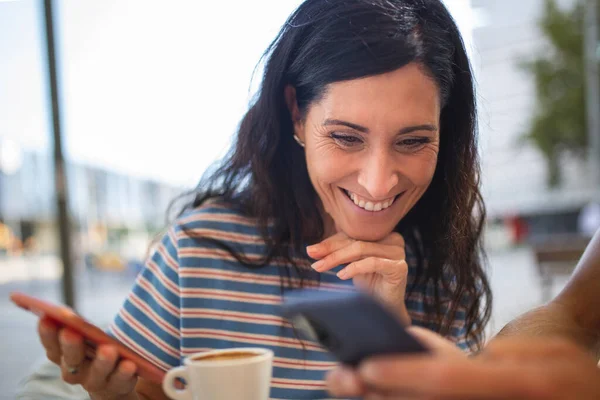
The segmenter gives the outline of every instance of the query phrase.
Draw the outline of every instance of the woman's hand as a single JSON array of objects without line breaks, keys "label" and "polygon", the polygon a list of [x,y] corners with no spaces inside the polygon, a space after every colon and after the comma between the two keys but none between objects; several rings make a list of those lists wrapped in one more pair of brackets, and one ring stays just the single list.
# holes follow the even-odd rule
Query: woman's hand
[{"label": "woman's hand", "polygon": [[118,362],[118,355],[114,346],[106,345],[99,346],[96,351],[96,356],[92,359],[86,356],[83,337],[75,332],[65,328],[59,329],[50,319],[41,319],[38,325],[38,333],[47,355],[48,359],[61,367],[63,381],[72,384],[81,384],[93,399],[118,399],[137,398],[134,390],[137,381],[135,363],[125,360]]},{"label": "woman's hand", "polygon": [[343,233],[336,234],[317,244],[307,248],[308,255],[317,261],[312,266],[317,272],[324,272],[343,264],[349,264],[336,275],[342,280],[352,279],[355,285],[378,298],[392,309],[404,323],[410,324],[410,318],[405,305],[405,298],[408,268],[405,258],[405,243],[403,237],[399,234],[394,232],[378,242],[365,242],[352,239]]},{"label": "woman's hand", "polygon": [[476,357],[466,358],[435,352],[431,355],[405,356],[392,356],[372,359],[365,362],[357,370],[339,369],[332,372],[327,380],[329,391],[338,396],[362,396],[366,399],[436,399],[443,400],[466,399],[507,399],[541,400],[546,399],[575,399],[588,400],[600,398],[600,371],[595,361],[581,349],[567,341],[556,339],[509,338],[497,340]]}]

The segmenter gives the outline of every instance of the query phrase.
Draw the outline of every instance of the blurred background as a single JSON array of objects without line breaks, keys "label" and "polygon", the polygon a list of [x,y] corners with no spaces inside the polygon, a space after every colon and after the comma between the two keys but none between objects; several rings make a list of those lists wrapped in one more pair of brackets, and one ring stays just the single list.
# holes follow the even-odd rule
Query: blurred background
[{"label": "blurred background", "polygon": [[[57,108],[52,109],[50,65],[43,0],[0,0],[0,316],[0,389],[0,399],[12,399],[18,384],[44,355],[35,335],[36,319],[9,303],[8,292],[18,290],[56,302],[68,302],[95,324],[106,326],[118,310],[154,239],[168,223],[167,209],[171,200],[195,185],[206,168],[224,153],[260,77],[260,65],[253,83],[252,79],[259,58],[299,0],[263,0],[227,2],[120,0],[84,1],[52,0],[56,65]],[[495,301],[491,335],[516,315],[548,300],[561,289],[593,231],[600,226],[600,114],[598,16],[595,0],[445,0],[464,35],[477,80],[484,195],[488,208],[486,242]],[[69,248],[60,247],[59,220],[68,221]],[[62,212],[56,197],[65,188],[67,216]],[[55,117],[60,117],[61,146],[56,146]]]}]

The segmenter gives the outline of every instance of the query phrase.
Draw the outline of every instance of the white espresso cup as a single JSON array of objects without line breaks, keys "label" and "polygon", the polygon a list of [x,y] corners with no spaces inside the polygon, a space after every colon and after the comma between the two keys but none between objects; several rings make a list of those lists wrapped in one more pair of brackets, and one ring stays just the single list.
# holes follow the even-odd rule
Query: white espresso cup
[{"label": "white espresso cup", "polygon": [[[273,355],[271,350],[259,348],[234,348],[230,349],[217,350],[193,354],[185,358],[184,365],[170,370],[166,375],[163,381],[163,390],[171,398],[175,400],[267,400],[269,397]],[[185,380],[185,389],[179,389],[175,386],[177,379]]]}]

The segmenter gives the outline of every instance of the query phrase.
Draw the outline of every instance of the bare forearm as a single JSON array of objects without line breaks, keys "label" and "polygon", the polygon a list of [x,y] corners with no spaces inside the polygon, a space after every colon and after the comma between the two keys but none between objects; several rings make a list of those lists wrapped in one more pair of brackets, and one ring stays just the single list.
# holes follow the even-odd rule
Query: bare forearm
[{"label": "bare forearm", "polygon": [[590,242],[575,271],[566,286],[557,297],[554,301],[564,305],[579,325],[600,335],[600,229]]},{"label": "bare forearm", "polygon": [[555,299],[547,304],[524,314],[507,324],[497,336],[561,336],[575,342],[585,348],[597,358],[600,358],[600,230],[591,241],[567,285]]},{"label": "bare forearm", "polygon": [[534,337],[557,336],[567,339],[586,349],[592,355],[597,359],[600,359],[600,336],[598,332],[583,326],[573,317],[573,313],[562,305],[558,303],[551,303],[530,311],[520,316],[509,323],[503,328],[493,340],[504,337]]}]

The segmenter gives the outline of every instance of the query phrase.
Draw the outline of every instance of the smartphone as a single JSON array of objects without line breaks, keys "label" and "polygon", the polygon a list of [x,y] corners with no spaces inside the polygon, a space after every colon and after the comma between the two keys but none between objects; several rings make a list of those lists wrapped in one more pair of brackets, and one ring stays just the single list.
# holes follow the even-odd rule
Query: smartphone
[{"label": "smartphone", "polygon": [[370,296],[360,292],[338,292],[310,289],[294,291],[284,297],[283,313],[306,338],[318,342],[332,353],[339,362],[354,367],[367,358],[378,355],[417,353],[430,351],[407,331],[401,322],[381,304]]},{"label": "smartphone", "polygon": [[123,344],[107,334],[102,330],[84,319],[67,306],[53,304],[43,300],[18,292],[11,292],[10,298],[16,305],[35,314],[41,318],[45,317],[50,319],[61,328],[66,327],[78,333],[83,336],[86,346],[86,357],[91,359],[95,357],[95,351],[98,345],[105,344],[113,345],[117,350],[120,359],[124,359],[132,361],[137,367],[137,375],[142,378],[158,384],[162,384],[165,372],[145,359]]}]

